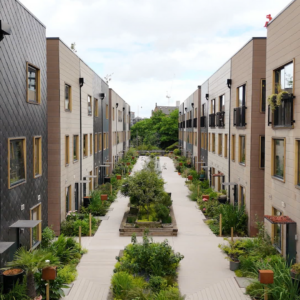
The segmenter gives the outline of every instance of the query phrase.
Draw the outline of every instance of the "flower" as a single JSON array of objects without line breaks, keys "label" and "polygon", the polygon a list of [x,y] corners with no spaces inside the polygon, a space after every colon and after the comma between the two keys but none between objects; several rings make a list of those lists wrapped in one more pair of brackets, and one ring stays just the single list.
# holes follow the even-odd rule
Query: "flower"
[{"label": "flower", "polygon": [[207,198],[203,198],[203,202],[207,202],[209,200]]},{"label": "flower", "polygon": [[201,209],[204,211],[206,211],[206,208]]}]

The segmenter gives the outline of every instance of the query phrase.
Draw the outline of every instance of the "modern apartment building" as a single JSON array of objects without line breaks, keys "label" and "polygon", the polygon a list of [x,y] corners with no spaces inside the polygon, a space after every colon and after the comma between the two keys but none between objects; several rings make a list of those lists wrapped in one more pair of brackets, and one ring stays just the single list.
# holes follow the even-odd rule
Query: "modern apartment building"
[{"label": "modern apartment building", "polygon": [[33,249],[39,245],[41,240],[41,230],[48,224],[47,219],[48,208],[47,197],[47,178],[48,174],[47,151],[48,147],[47,136],[47,83],[46,70],[47,66],[46,55],[46,27],[21,4],[15,0],[0,1],[0,129],[0,210],[0,267],[4,267],[5,262],[12,259],[13,254],[18,247],[24,246],[28,249]]},{"label": "modern apartment building", "polygon": [[125,152],[129,149],[130,131],[130,107],[114,90],[110,88],[109,91],[109,115],[111,120],[109,124],[109,134],[110,152],[110,156],[109,162],[111,164],[110,173],[117,162],[123,157]]},{"label": "modern apartment building", "polygon": [[275,95],[276,102],[270,106],[267,101],[265,125],[265,215],[274,217],[266,217],[266,226],[278,251],[292,261],[296,258],[299,262],[300,245],[298,241],[300,229],[300,216],[299,212],[300,204],[300,108],[299,100],[300,96],[299,60],[300,62],[299,31],[300,1],[294,1],[268,24],[267,43],[266,84],[266,96]]},{"label": "modern apartment building", "polygon": [[200,153],[199,157],[201,158],[198,160],[204,163],[200,166],[205,169],[206,173],[206,178],[207,176],[209,171],[208,162],[208,127],[209,115],[208,110],[209,106],[208,102],[209,98],[209,80],[206,80],[201,86],[200,108],[198,111],[198,119],[200,119],[200,123],[197,124],[199,125],[198,130],[199,134],[198,135],[198,139],[200,142]]},{"label": "modern apartment building", "polygon": [[231,114],[232,112],[230,135],[231,140],[230,155],[230,181],[236,184],[232,186],[235,190],[231,194],[231,202],[241,205],[245,205],[248,216],[248,232],[250,236],[256,235],[257,231],[256,226],[256,220],[263,221],[264,201],[264,155],[265,133],[264,121],[265,119],[265,77],[266,55],[266,38],[253,38],[231,58]]},{"label": "modern apartment building", "polygon": [[[94,164],[94,150],[98,149],[94,140],[97,141],[97,136],[94,136],[94,121],[98,127],[95,114],[99,114],[101,83],[100,79],[95,78],[95,73],[67,46],[58,38],[47,38],[47,62],[48,68],[47,72],[48,80],[48,142],[49,146],[48,165],[48,183],[49,187],[48,194],[48,203],[49,207],[48,222],[53,228],[58,235],[60,231],[60,224],[65,218],[68,211],[79,210],[83,196],[88,195],[93,188]],[[94,83],[97,81],[98,85]]]},{"label": "modern apartment building", "polygon": [[223,188],[222,183],[229,182],[229,174],[228,153],[230,106],[230,89],[227,84],[227,80],[230,78],[231,66],[231,60],[229,60],[207,80],[209,87],[206,99],[208,108],[208,131],[207,135],[208,141],[208,157],[209,177],[211,186],[217,191],[221,191]]}]

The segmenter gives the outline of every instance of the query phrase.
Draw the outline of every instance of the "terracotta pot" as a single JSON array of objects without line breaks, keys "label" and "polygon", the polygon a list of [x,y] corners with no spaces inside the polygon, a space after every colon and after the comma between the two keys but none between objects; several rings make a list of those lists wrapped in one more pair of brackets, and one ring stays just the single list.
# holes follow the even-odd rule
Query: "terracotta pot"
[{"label": "terracotta pot", "polygon": [[47,267],[42,270],[42,279],[45,280],[55,280],[57,275],[57,272],[56,267]]},{"label": "terracotta pot", "polygon": [[136,157],[132,156],[132,160],[136,159],[134,158]]},{"label": "terracotta pot", "polygon": [[129,175],[131,175],[131,172],[128,172]]},{"label": "terracotta pot", "polygon": [[178,171],[178,175],[181,175],[180,171],[179,173]]},{"label": "terracotta pot", "polygon": [[179,165],[180,166],[184,165],[180,162]]},{"label": "terracotta pot", "polygon": [[191,175],[189,175],[188,178],[188,180],[193,180],[193,176]]},{"label": "terracotta pot", "polygon": [[115,176],[117,177],[117,180],[121,180],[122,176],[120,175]]},{"label": "terracotta pot", "polygon": [[127,166],[131,165],[129,164],[131,163],[127,162]]},{"label": "terracotta pot", "polygon": [[101,197],[102,202],[103,201],[107,200],[108,197],[107,194],[102,194]]},{"label": "terracotta pot", "polygon": [[207,198],[205,199],[209,199],[209,195],[202,195],[202,199]]}]

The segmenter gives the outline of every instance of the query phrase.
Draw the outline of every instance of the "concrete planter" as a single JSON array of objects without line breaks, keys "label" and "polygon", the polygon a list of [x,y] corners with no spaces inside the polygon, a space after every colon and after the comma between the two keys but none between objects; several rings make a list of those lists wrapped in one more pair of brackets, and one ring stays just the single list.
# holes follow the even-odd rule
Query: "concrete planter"
[{"label": "concrete planter", "polygon": [[240,261],[236,262],[230,260],[230,270],[233,271],[237,271],[235,270],[239,269],[240,262],[238,262]]}]

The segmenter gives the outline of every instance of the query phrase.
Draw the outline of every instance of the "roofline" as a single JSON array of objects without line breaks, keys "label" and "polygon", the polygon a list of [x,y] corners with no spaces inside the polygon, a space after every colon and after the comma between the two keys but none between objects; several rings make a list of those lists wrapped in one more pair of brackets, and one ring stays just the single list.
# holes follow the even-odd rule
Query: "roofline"
[{"label": "roofline", "polygon": [[289,4],[280,11],[268,24],[267,27],[271,24],[272,24],[275,19],[276,19],[286,10],[295,2],[296,2],[296,0],[292,0]]},{"label": "roofline", "polygon": [[33,13],[18,0],[15,0],[18,4],[22,6],[29,14],[45,28],[47,27],[33,14]]},{"label": "roofline", "polygon": [[81,59],[81,57],[77,54],[63,41],[58,37],[47,37],[46,40],[57,40],[59,41],[70,50],[73,54],[77,56],[81,62],[82,62],[96,74],[105,84],[109,87],[108,85],[103,78],[90,67],[85,61]]},{"label": "roofline", "polygon": [[125,105],[126,104],[130,107],[129,103],[126,103],[128,102],[124,100],[113,88],[109,88],[109,90],[113,91],[115,94],[123,100],[124,103],[125,101]]}]

